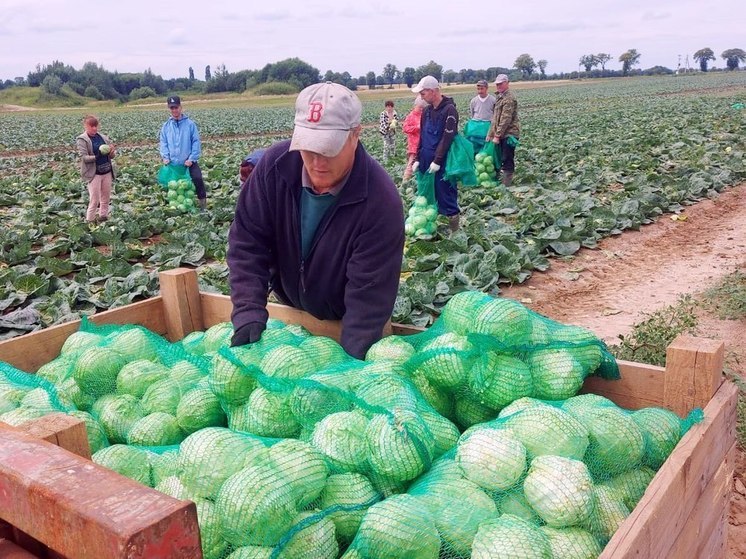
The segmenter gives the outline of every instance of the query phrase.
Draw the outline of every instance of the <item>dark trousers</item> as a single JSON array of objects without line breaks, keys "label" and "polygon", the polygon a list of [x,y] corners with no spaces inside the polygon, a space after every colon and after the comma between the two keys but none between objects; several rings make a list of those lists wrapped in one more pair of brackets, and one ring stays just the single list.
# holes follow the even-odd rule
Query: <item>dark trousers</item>
[{"label": "dark trousers", "polygon": [[515,147],[510,146],[507,141],[507,138],[501,138],[500,142],[501,156],[501,168],[504,172],[509,173],[513,173],[515,169],[514,157],[515,151]]},{"label": "dark trousers", "polygon": [[206,199],[206,191],[205,184],[203,179],[202,172],[197,162],[193,162],[191,166],[188,167],[191,179],[195,186],[197,198],[202,200]]}]

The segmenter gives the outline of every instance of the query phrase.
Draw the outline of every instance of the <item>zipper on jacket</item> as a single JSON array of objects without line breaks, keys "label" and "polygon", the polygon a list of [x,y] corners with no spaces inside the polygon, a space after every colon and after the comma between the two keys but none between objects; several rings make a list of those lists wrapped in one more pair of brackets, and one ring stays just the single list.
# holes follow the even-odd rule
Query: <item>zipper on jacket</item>
[{"label": "zipper on jacket", "polygon": [[301,291],[304,295],[306,291],[304,272],[305,264],[305,260],[301,260],[300,273],[300,281]]}]

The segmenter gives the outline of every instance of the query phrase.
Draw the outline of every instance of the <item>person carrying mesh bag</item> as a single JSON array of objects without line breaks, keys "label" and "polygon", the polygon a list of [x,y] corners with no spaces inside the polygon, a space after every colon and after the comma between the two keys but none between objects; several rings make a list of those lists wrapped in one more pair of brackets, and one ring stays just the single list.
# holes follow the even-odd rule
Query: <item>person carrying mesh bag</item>
[{"label": "person carrying mesh bag", "polygon": [[451,231],[458,231],[460,209],[458,205],[458,192],[456,183],[445,178],[445,163],[448,152],[458,130],[458,111],[452,98],[442,95],[439,82],[435,77],[429,75],[422,78],[412,91],[419,94],[428,104],[422,115],[420,140],[417,155],[417,160],[413,166],[413,173],[421,168],[427,172],[435,175],[435,195],[437,203],[438,213],[447,217]]}]

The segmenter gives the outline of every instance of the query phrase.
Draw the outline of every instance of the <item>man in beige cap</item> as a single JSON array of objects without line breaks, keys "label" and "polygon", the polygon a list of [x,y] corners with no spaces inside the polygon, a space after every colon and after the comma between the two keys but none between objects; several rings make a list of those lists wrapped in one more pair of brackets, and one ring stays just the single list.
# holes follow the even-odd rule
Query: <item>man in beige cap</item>
[{"label": "man in beige cap", "polygon": [[350,355],[361,359],[373,343],[382,337],[383,329],[391,316],[398,289],[404,239],[404,214],[402,202],[394,183],[386,172],[365,150],[359,140],[362,107],[357,95],[342,85],[326,82],[306,87],[297,98],[292,140],[280,142],[267,149],[239,195],[234,220],[229,232],[227,257],[232,303],[233,347],[259,341],[268,319],[266,307],[268,292],[272,290],[282,303],[310,312],[317,319],[342,320],[341,344]]},{"label": "man in beige cap", "polygon": [[509,77],[504,74],[499,74],[495,79],[496,95],[496,101],[490,127],[485,141],[492,141],[500,146],[501,156],[502,182],[506,187],[511,185],[515,167],[514,158],[515,148],[518,144],[520,129],[517,100],[509,89]]}]

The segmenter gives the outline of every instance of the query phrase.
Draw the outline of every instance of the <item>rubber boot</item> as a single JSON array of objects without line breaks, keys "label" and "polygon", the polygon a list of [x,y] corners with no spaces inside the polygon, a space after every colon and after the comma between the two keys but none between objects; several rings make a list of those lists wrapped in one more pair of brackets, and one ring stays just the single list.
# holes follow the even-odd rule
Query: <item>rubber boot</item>
[{"label": "rubber boot", "polygon": [[454,214],[456,215],[448,216],[448,222],[449,228],[451,232],[454,232],[458,230],[460,226],[460,218],[459,214]]},{"label": "rubber boot", "polygon": [[206,199],[198,199],[198,204],[201,212],[202,212],[206,211],[207,207]]},{"label": "rubber boot", "polygon": [[513,173],[503,173],[502,183],[506,188],[511,186],[512,183]]}]

